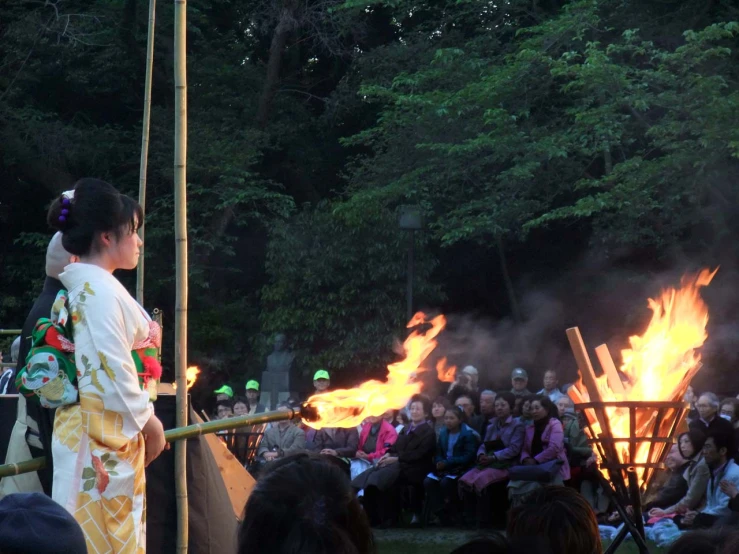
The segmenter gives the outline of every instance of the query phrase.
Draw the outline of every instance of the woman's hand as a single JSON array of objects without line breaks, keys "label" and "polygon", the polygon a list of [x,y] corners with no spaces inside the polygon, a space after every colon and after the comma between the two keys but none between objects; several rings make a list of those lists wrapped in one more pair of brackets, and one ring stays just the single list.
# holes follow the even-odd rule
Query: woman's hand
[{"label": "woman's hand", "polygon": [[323,455],[338,456],[336,450],[332,449],[324,449],[319,452]]},{"label": "woman's hand", "polygon": [[387,457],[383,457],[383,458],[378,464],[378,466],[382,467],[391,465],[398,462],[400,460],[396,457],[388,456]]},{"label": "woman's hand", "polygon": [[166,441],[164,435],[164,430],[162,424],[153,412],[142,430],[145,441],[145,466],[147,466],[153,461],[165,450],[169,450],[169,445]]},{"label": "woman's hand", "polygon": [[357,451],[356,456],[356,458],[362,460],[367,461],[368,459],[368,454],[363,451],[359,450],[361,451]]},{"label": "woman's hand", "polygon": [[648,513],[650,517],[662,517],[666,515],[666,513],[664,510],[655,507],[655,508],[650,509]]}]

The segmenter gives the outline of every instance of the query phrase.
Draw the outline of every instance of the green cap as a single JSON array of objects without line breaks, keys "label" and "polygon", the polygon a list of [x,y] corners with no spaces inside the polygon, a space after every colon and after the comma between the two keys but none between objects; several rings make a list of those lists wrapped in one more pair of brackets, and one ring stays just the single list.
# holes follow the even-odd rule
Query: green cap
[{"label": "green cap", "polygon": [[233,398],[234,395],[233,390],[230,386],[226,385],[224,385],[218,389],[213,392],[216,394],[225,394],[230,397],[228,398]]},{"label": "green cap", "polygon": [[329,372],[324,369],[319,369],[314,375],[313,379],[314,381],[320,379],[330,379]]},{"label": "green cap", "polygon": [[259,391],[260,387],[258,381],[254,380],[249,380],[246,384],[246,390],[254,390]]}]

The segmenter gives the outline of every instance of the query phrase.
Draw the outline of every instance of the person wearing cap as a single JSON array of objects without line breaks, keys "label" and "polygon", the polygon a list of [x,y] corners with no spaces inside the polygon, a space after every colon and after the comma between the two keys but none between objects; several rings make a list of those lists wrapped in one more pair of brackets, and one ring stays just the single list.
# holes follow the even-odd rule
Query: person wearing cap
[{"label": "person wearing cap", "polygon": [[232,401],[234,396],[233,390],[229,385],[224,385],[214,391],[216,395],[216,402],[227,401]]},{"label": "person wearing cap", "polygon": [[511,393],[518,397],[530,396],[532,393],[527,389],[528,379],[527,371],[521,368],[517,368],[513,370],[511,375],[512,385]]},{"label": "person wearing cap", "polygon": [[266,410],[265,406],[259,403],[260,393],[260,385],[258,381],[254,380],[249,380],[246,384],[246,395],[248,403],[248,414],[264,413]]},{"label": "person wearing cap", "polygon": [[561,392],[558,386],[558,380],[556,372],[553,370],[549,370],[545,372],[543,382],[544,388],[537,393],[539,395],[545,395],[549,397],[552,402],[556,404],[560,398],[567,396]]},{"label": "person wearing cap", "polygon": [[0,552],[18,554],[87,554],[87,547],[82,529],[73,516],[64,508],[50,498],[40,493],[19,493],[6,496],[0,500]]},{"label": "person wearing cap", "polygon": [[313,382],[316,394],[322,393],[327,391],[330,385],[330,377],[329,372],[324,369],[320,369],[314,373]]}]

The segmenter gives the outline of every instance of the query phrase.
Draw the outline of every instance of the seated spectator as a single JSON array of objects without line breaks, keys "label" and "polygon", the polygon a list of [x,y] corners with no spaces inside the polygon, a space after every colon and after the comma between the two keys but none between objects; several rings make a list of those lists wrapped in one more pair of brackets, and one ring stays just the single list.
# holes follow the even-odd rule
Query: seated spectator
[{"label": "seated spectator", "polygon": [[248,414],[264,413],[266,410],[265,406],[259,403],[260,395],[260,386],[258,381],[254,380],[249,380],[246,384],[246,393],[248,408]]},{"label": "seated spectator", "polygon": [[[562,462],[559,470],[555,476],[548,484],[561,485],[570,478],[570,471],[564,444],[564,434],[561,422],[557,418],[558,414],[556,406],[545,396],[537,396],[531,402],[530,408],[533,424],[526,427],[524,442],[521,455],[521,465],[540,466],[545,463],[558,460]],[[519,479],[510,481],[508,485],[510,498],[513,505],[521,501],[522,497],[543,485],[541,481]]]},{"label": "seated spectator", "polygon": [[451,554],[554,554],[551,549],[547,546],[547,540],[540,538],[521,538],[510,540],[501,534],[494,533],[486,536],[475,538],[454,550]]},{"label": "seated spectator", "polygon": [[689,385],[683,398],[683,402],[689,403],[690,407],[686,419],[689,424],[698,419],[699,416],[696,408],[696,404],[697,398],[693,387]]},{"label": "seated spectator", "polygon": [[223,385],[218,389],[213,392],[216,394],[216,401],[219,402],[224,401],[228,402],[232,401],[234,396],[233,389],[227,385]]},{"label": "seated spectator", "polygon": [[239,416],[243,416],[249,413],[248,403],[245,397],[235,397],[233,404],[233,415],[238,417]]},{"label": "seated spectator", "polygon": [[545,395],[549,397],[552,402],[556,404],[560,398],[566,398],[566,395],[560,391],[557,375],[554,370],[549,370],[544,373],[543,384],[544,388],[537,393],[539,395]]},{"label": "seated spectator", "polygon": [[0,500],[0,553],[7,554],[84,554],[88,552],[83,531],[73,516],[63,507],[42,493],[19,493],[7,495]]},{"label": "seated spectator", "polygon": [[565,448],[566,448],[568,461],[570,465],[571,471],[576,468],[579,470],[586,466],[587,462],[593,454],[593,450],[589,445],[585,433],[580,427],[577,415],[574,408],[574,403],[569,397],[562,395],[555,403],[559,412],[563,427]]},{"label": "seated spectator", "polygon": [[541,537],[547,541],[553,552],[564,554],[602,554],[603,550],[597,521],[591,507],[583,497],[573,489],[559,486],[545,486],[526,496],[518,506],[511,509],[508,521],[507,534],[510,539]]},{"label": "seated spectator", "polygon": [[[268,463],[287,456],[298,453],[304,450],[306,446],[306,441],[304,432],[290,420],[284,420],[273,425],[266,430],[257,450],[257,461],[261,464]],[[290,407],[288,403],[284,402],[278,405],[278,411],[289,411]]]},{"label": "seated spectator", "polygon": [[[709,431],[703,446],[703,457],[711,473],[706,493],[706,505],[701,511],[688,511],[683,515],[675,517],[675,521],[680,529],[692,529],[707,528],[711,526],[722,517],[730,515],[731,511],[729,504],[731,499],[725,491],[730,485],[739,486],[739,466],[734,462],[733,457],[735,453],[733,432],[715,428]],[[725,485],[721,486],[722,481],[726,481]]]},{"label": "seated spectator", "polygon": [[666,554],[734,554],[739,552],[739,532],[733,529],[722,528],[722,529],[707,531],[696,531],[684,534],[674,542]]},{"label": "seated spectator", "polygon": [[441,432],[437,441],[436,452],[434,459],[434,471],[427,476],[424,482],[429,513],[439,517],[444,521],[450,521],[454,514],[448,508],[458,496],[457,491],[457,477],[473,463],[478,442],[472,429],[464,423],[465,413],[460,407],[456,406],[448,409],[445,415],[445,428]]},{"label": "seated spectator", "polygon": [[312,443],[307,448],[322,455],[334,457],[341,467],[345,468],[347,475],[350,475],[350,460],[355,457],[357,451],[359,438],[356,428],[322,428],[316,432]]},{"label": "seated spectator", "polygon": [[396,442],[398,434],[390,423],[382,417],[368,417],[359,436],[359,440],[356,458],[351,461],[351,475],[352,479],[371,467],[378,460],[385,454],[390,446]]},{"label": "seated spectator", "polygon": [[683,477],[687,484],[687,492],[679,501],[664,507],[654,507],[648,511],[649,517],[662,517],[673,514],[684,514],[691,510],[698,510],[704,502],[708,483],[710,478],[710,470],[702,456],[702,451],[705,440],[705,436],[695,431],[681,434],[678,440],[678,447],[680,455],[684,461],[680,468],[683,473]]},{"label": "seated spectator", "polygon": [[[681,454],[679,444],[673,444],[665,460],[665,464],[667,471],[662,475],[658,486],[653,487],[655,490],[644,506],[644,510],[649,513],[654,508],[665,508],[677,503],[687,494],[688,488],[688,484],[684,476],[685,469],[687,468],[687,462]],[[611,520],[620,520],[620,515],[615,511],[611,516]],[[693,431],[697,437],[701,437],[701,445],[706,438],[701,433]]]},{"label": "seated spectator", "polygon": [[216,410],[216,419],[220,420],[229,418],[233,416],[233,406],[230,400],[222,400],[218,402]]},{"label": "seated spectator", "polygon": [[533,421],[531,414],[531,404],[534,399],[536,399],[537,395],[530,395],[526,396],[522,396],[516,397],[516,404],[519,410],[513,414],[518,417],[519,421],[526,426],[530,425]]},{"label": "seated spectator", "polygon": [[431,414],[434,422],[435,431],[438,439],[438,437],[441,431],[445,426],[444,416],[446,412],[452,405],[446,397],[440,396],[433,401]]},{"label": "seated spectator", "polygon": [[720,416],[733,424],[735,429],[739,427],[739,400],[735,398],[726,398],[720,402],[719,416]]},{"label": "seated spectator", "polygon": [[512,371],[511,377],[512,387],[511,392],[518,397],[526,397],[532,395],[531,391],[527,389],[528,381],[528,375],[525,369],[517,368]]},{"label": "seated spectator", "polygon": [[714,393],[708,392],[700,395],[696,404],[696,408],[699,416],[699,418],[689,424],[689,429],[703,432],[705,434],[714,429],[730,430],[733,434],[734,427],[730,422],[720,417],[718,413],[720,405],[718,397]]},{"label": "seated spectator", "polygon": [[251,554],[259,552],[280,553],[330,554],[374,554],[376,550],[367,519],[351,489],[344,473],[324,459],[304,454],[297,454],[275,462],[256,484],[246,504],[238,539],[238,554]]},{"label": "seated spectator", "polygon": [[478,495],[482,494],[486,487],[493,483],[506,480],[508,476],[507,468],[518,461],[523,444],[525,429],[522,423],[512,416],[512,411],[515,401],[513,394],[508,392],[502,392],[497,395],[495,406],[496,416],[488,427],[484,440],[477,452],[477,467],[469,471],[462,476],[459,484],[460,490],[474,492]]},{"label": "seated spectator", "polygon": [[[479,421],[478,416],[475,415],[475,405],[472,397],[468,394],[464,394],[457,397],[453,403],[453,406],[457,406],[463,410],[465,414],[465,419],[467,422],[474,421],[479,427]],[[473,432],[476,436],[478,441],[481,441],[481,436],[473,427]]]},{"label": "seated spectator", "polygon": [[409,425],[410,420],[407,413],[405,409],[398,410],[395,420],[395,428],[397,433],[400,434],[405,427]]},{"label": "seated spectator", "polygon": [[423,497],[423,482],[426,476],[433,468],[432,459],[435,449],[435,433],[428,421],[432,402],[425,396],[417,394],[412,397],[410,403],[410,424],[403,429],[395,443],[373,468],[367,470],[352,481],[352,485],[357,489],[363,491],[363,504],[373,524],[386,523],[393,519],[399,506],[398,496],[402,488],[408,486],[412,489],[411,508],[413,512],[413,523],[419,523]]},{"label": "seated spectator", "polygon": [[488,427],[495,415],[495,408],[496,392],[489,390],[483,390],[480,395],[480,414],[474,417],[467,422],[470,427],[481,437],[485,436]]}]

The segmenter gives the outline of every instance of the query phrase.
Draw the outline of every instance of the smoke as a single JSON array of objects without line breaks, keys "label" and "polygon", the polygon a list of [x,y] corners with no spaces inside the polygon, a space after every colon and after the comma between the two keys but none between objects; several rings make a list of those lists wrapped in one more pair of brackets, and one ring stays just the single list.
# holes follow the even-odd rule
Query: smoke
[{"label": "smoke", "polygon": [[[577,380],[577,367],[564,331],[570,327],[579,326],[598,373],[599,369],[593,350],[598,344],[607,344],[618,367],[621,360],[621,350],[628,347],[628,336],[643,334],[652,314],[646,299],[657,297],[664,288],[679,286],[681,277],[700,268],[684,259],[671,263],[671,268],[656,272],[644,272],[637,269],[609,268],[607,260],[590,257],[579,262],[576,267],[566,272],[555,282],[544,284],[531,281],[522,284],[520,298],[522,321],[518,323],[509,318],[496,321],[464,314],[447,314],[449,324],[439,337],[439,344],[428,363],[432,367],[442,356],[459,369],[471,364],[479,370],[481,388],[506,389],[510,387],[510,373],[516,366],[526,369],[529,375],[529,389],[535,392],[541,389],[544,372],[550,369],[557,370],[560,385]],[[709,287],[701,289],[709,310],[708,338],[702,351],[704,366],[694,381],[697,390],[712,390],[719,394],[735,394],[739,387],[739,376],[734,377],[734,369],[739,361],[739,296],[736,290],[739,274],[736,269],[722,267]]]}]

